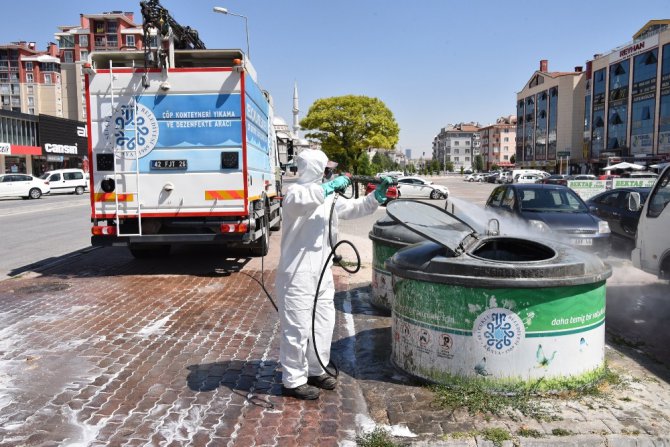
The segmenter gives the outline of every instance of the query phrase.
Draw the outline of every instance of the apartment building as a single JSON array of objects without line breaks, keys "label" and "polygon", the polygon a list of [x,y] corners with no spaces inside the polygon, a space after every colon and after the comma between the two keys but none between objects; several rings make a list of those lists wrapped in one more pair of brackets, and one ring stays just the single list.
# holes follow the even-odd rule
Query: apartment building
[{"label": "apartment building", "polygon": [[633,161],[639,164],[647,165],[670,160],[670,20],[651,20],[635,33],[632,41],[624,44],[605,54],[597,54],[587,64],[585,87],[583,91],[585,110],[583,130],[583,149],[595,171],[610,162]]},{"label": "apartment building", "polygon": [[554,173],[560,163],[569,163],[572,172],[587,172],[588,155],[582,150],[584,110],[584,96],[586,77],[581,67],[575,67],[574,71],[562,72],[550,72],[548,60],[541,60],[539,70],[535,71],[523,88],[517,95],[516,113],[516,149],[515,162],[516,166],[542,169]]},{"label": "apartment building", "polygon": [[[140,49],[144,48],[142,25],[134,23],[134,16],[133,12],[114,11],[95,14],[80,14],[79,24],[58,26],[59,32],[55,33],[61,64],[64,115],[69,118],[86,121],[85,93],[84,78],[82,71],[82,64],[88,61],[90,53],[94,51],[118,51],[126,49]],[[155,33],[150,44],[153,48],[157,45]]]},{"label": "apartment building", "polygon": [[447,162],[452,162],[454,166],[456,173],[462,169],[469,169],[473,167],[474,157],[480,154],[481,146],[481,138],[479,130],[482,126],[478,123],[471,122],[469,123],[447,124],[434,138],[432,145],[432,158],[439,161],[442,167]]},{"label": "apartment building", "polygon": [[485,170],[489,171],[494,164],[502,168],[514,166],[512,160],[516,150],[516,125],[517,119],[514,115],[497,118],[496,123],[481,128],[479,132],[481,137],[481,153],[483,160]]},{"label": "apartment building", "polygon": [[55,116],[63,116],[60,62],[55,44],[50,44],[45,52],[37,50],[34,42],[21,41],[8,44],[0,45],[0,99],[1,109],[33,115],[41,114],[47,114]]}]

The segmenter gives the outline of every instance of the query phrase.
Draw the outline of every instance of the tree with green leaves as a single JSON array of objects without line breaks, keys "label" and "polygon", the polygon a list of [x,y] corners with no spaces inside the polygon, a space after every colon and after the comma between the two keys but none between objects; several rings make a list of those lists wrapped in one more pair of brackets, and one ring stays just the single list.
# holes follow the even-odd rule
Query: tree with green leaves
[{"label": "tree with green leaves", "polygon": [[392,113],[381,100],[365,96],[347,95],[336,97],[318,99],[314,102],[300,124],[303,129],[307,130],[306,137],[320,142],[323,150],[329,158],[339,163],[339,169],[344,171],[359,172],[359,168],[364,162],[363,157],[368,158],[367,148],[379,148],[392,149],[398,143],[399,127]]},{"label": "tree with green leaves", "polygon": [[452,161],[447,161],[445,165],[445,171],[449,172],[453,172],[454,170],[454,165]]},{"label": "tree with green leaves", "polygon": [[497,163],[494,162],[491,166],[491,170],[494,171],[496,171],[500,169],[500,168]]},{"label": "tree with green leaves", "polygon": [[481,155],[476,155],[474,160],[473,169],[474,167],[475,171],[480,172],[482,171],[484,166],[483,159]]},{"label": "tree with green leaves", "polygon": [[510,163],[513,164],[515,164],[515,155],[513,155],[515,154],[511,155],[510,159]]}]

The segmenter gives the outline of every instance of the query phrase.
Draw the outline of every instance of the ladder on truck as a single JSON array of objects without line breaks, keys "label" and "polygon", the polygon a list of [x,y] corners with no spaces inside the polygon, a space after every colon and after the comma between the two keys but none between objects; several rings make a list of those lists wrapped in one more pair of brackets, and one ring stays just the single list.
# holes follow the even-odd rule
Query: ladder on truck
[{"label": "ladder on truck", "polygon": [[[140,178],[138,132],[136,127],[137,121],[137,98],[133,94],[132,101],[132,116],[128,121],[122,115],[124,136],[129,136],[120,147],[117,143],[116,138],[112,138],[114,161],[115,203],[115,216],[117,236],[142,236],[142,218],[140,194]],[[121,87],[115,87],[115,81],[117,77],[114,72],[113,60],[109,60],[111,110],[112,118],[108,126],[113,126],[114,136],[118,129],[114,115],[119,111],[116,97],[116,93],[133,87],[125,85]],[[137,232],[121,232],[121,222],[120,195],[123,196],[122,203],[124,203],[123,218],[137,218]],[[132,161],[135,169],[127,170],[128,161]],[[128,148],[131,138],[133,143],[133,149]],[[128,195],[132,195],[133,200],[127,200]],[[122,184],[124,189],[119,189]],[[132,65],[134,69],[134,60]]]}]

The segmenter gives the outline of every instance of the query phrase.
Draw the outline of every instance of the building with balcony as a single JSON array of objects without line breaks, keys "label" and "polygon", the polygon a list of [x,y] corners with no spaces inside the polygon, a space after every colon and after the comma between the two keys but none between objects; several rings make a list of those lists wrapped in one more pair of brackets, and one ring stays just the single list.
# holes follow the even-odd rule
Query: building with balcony
[{"label": "building with balcony", "polygon": [[[86,120],[85,94],[84,77],[82,73],[82,64],[87,62],[92,51],[117,51],[127,49],[140,49],[144,48],[142,24],[133,23],[134,16],[132,12],[113,11],[96,14],[80,14],[80,23],[76,25],[64,25],[58,27],[59,32],[55,33],[61,64],[64,115],[75,120]],[[153,47],[157,46],[156,37],[154,33],[149,44]]]},{"label": "building with balcony", "polygon": [[598,54],[586,64],[585,83],[583,93],[585,114],[582,127],[583,133],[583,150],[595,172],[611,162],[628,161],[649,165],[657,162],[670,160],[670,20],[651,20],[634,35],[632,41],[622,45],[605,54]]},{"label": "building with balcony", "polygon": [[485,171],[491,170],[492,165],[496,165],[503,168],[515,166],[511,161],[516,149],[516,116],[505,116],[497,119],[495,124],[482,127],[479,132],[481,137],[481,154],[483,159]]},{"label": "building with balcony", "polygon": [[55,44],[50,44],[46,51],[38,51],[34,42],[22,42],[0,45],[0,109],[33,115],[42,114],[57,116],[63,116],[61,81],[61,68]]},{"label": "building with balcony", "polygon": [[480,154],[481,146],[481,137],[479,131],[481,127],[480,123],[469,122],[471,123],[448,124],[435,136],[432,145],[432,158],[439,161],[443,168],[447,161],[453,163],[455,171],[472,168],[475,157]]}]

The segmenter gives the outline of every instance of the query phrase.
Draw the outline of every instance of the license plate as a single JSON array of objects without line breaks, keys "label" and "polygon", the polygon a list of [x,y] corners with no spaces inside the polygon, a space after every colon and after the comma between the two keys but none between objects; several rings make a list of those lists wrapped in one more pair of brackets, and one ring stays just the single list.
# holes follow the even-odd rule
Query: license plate
[{"label": "license plate", "polygon": [[187,160],[150,160],[150,169],[155,169],[159,170],[164,169],[168,169],[183,170],[187,169]]},{"label": "license plate", "polygon": [[593,241],[592,239],[584,238],[580,238],[576,239],[571,239],[571,243],[574,245],[583,246],[591,246],[593,245]]}]

